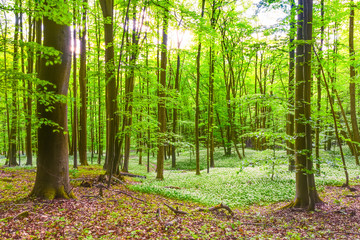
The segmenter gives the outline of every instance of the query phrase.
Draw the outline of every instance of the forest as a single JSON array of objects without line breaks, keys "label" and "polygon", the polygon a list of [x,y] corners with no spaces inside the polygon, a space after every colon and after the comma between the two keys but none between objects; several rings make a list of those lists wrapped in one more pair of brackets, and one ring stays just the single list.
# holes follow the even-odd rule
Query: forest
[{"label": "forest", "polygon": [[360,139],[359,126],[360,102],[359,53],[360,29],[357,25],[360,5],[356,0],[197,0],[0,0],[0,238],[5,239],[360,239]]}]

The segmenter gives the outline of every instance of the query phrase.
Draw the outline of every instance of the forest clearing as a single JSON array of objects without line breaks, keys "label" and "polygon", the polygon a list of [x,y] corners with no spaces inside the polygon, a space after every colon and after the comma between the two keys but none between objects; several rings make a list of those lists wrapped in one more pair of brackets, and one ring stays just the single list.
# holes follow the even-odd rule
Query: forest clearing
[{"label": "forest clearing", "polygon": [[360,13],[360,3],[356,0],[132,0],[0,0],[0,238],[11,239],[274,239],[360,239],[359,194],[360,190],[359,71],[360,66],[358,17]]}]

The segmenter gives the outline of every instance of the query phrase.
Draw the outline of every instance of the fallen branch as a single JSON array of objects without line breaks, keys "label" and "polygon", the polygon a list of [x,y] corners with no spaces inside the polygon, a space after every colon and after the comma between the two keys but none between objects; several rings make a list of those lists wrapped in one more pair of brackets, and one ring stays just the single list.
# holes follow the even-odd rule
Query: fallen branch
[{"label": "fallen branch", "polygon": [[176,209],[165,203],[163,204],[166,206],[177,215],[178,214],[188,214],[188,212],[183,211]]},{"label": "fallen branch", "polygon": [[349,197],[356,198],[360,197],[360,195],[347,195],[344,197]]},{"label": "fallen branch", "polygon": [[173,189],[182,189],[180,187],[172,186],[164,186],[164,188]]},{"label": "fallen branch", "polygon": [[157,220],[160,221],[158,222],[162,224],[163,222],[161,218],[161,210],[159,207],[156,211],[157,215]]},{"label": "fallen branch", "polygon": [[146,179],[146,176],[137,175],[129,173],[126,173],[120,172],[119,175],[131,177],[136,178],[141,178]]},{"label": "fallen branch", "polygon": [[199,211],[203,212],[212,211],[210,212],[215,211],[219,209],[225,209],[232,215],[234,214],[230,208],[226,205],[222,203],[220,204],[219,204],[213,207],[207,208],[209,209],[205,208],[201,208],[199,207],[193,210],[193,212]]},{"label": "fallen branch", "polygon": [[114,191],[125,195],[137,200],[142,202],[147,203],[145,200],[141,199],[130,194],[120,190],[118,190]]},{"label": "fallen branch", "polygon": [[233,213],[231,209],[226,205],[222,203],[218,205],[213,207],[209,208],[209,211],[214,211],[219,209],[223,209],[222,208],[227,210],[232,216],[233,214]]}]

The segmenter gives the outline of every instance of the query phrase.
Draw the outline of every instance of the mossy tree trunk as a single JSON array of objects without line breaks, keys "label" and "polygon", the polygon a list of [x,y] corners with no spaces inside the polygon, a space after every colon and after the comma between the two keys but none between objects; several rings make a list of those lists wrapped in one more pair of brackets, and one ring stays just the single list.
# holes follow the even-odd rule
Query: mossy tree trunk
[{"label": "mossy tree trunk", "polygon": [[[68,140],[67,131],[68,131],[67,122],[67,105],[65,101],[56,100],[45,105],[39,100],[37,104],[38,117],[40,120],[51,121],[51,125],[43,123],[38,129],[38,151],[36,180],[31,195],[45,199],[64,198],[69,198],[73,197],[69,182]],[[61,52],[61,63],[55,63],[52,65],[47,65],[45,59],[42,59],[39,73],[40,79],[50,82],[45,86],[38,87],[38,90],[44,94],[49,92],[66,97],[68,90],[71,63],[70,40],[71,39],[69,26],[58,24],[44,16],[43,22],[44,40],[44,46],[51,47]]]}]

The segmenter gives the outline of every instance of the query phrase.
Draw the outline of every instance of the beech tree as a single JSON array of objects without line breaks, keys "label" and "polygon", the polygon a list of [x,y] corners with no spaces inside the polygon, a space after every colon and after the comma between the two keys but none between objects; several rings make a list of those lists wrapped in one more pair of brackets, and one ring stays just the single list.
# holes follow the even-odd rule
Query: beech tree
[{"label": "beech tree", "polygon": [[118,168],[117,159],[115,155],[116,137],[118,130],[118,122],[116,114],[118,108],[117,103],[116,81],[115,77],[114,58],[114,48],[113,43],[114,39],[113,32],[113,10],[114,4],[113,0],[100,0],[100,3],[103,14],[104,20],[105,44],[105,63],[106,85],[106,152],[106,160],[105,167],[109,174],[115,173],[119,170]]},{"label": "beech tree", "polygon": [[[70,186],[69,177],[68,145],[67,110],[67,105],[64,97],[67,96],[71,64],[70,37],[70,27],[62,22],[56,23],[61,20],[56,18],[57,14],[51,15],[56,11],[63,13],[68,9],[65,1],[53,6],[52,10],[43,17],[43,34],[44,38],[43,43],[44,46],[58,51],[59,59],[51,59],[52,62],[48,62],[45,58],[41,59],[40,71],[39,75],[40,79],[47,82],[44,86],[39,86],[38,91],[44,94],[55,94],[56,98],[52,102],[38,101],[37,106],[38,119],[42,122],[38,129],[38,143],[37,170],[35,184],[31,193],[34,196],[47,199],[60,198],[69,198],[73,197]],[[46,5],[52,3],[45,1]]]},{"label": "beech tree", "polygon": [[158,94],[159,94],[158,111],[159,133],[158,141],[157,164],[157,174],[156,178],[161,180],[165,177],[163,175],[164,169],[165,147],[164,147],[166,128],[166,113],[165,98],[166,78],[167,56],[168,27],[169,15],[168,5],[168,1],[163,2],[165,5],[163,10],[164,14],[163,21],[162,42],[161,47],[161,59],[160,80],[160,84]]},{"label": "beech tree", "polygon": [[297,36],[298,44],[296,48],[296,65],[295,69],[296,73],[295,92],[295,134],[296,138],[295,145],[296,188],[295,200],[288,206],[298,208],[306,208],[310,210],[315,210],[315,204],[321,201],[317,193],[314,178],[312,158],[312,137],[310,120],[311,116],[311,83],[312,79],[311,70],[312,28],[312,22],[313,0],[298,0],[298,21]]}]

